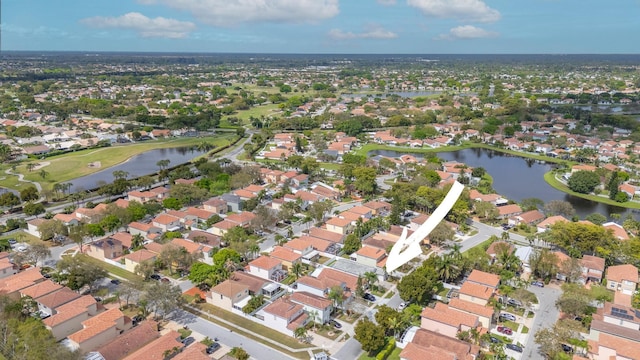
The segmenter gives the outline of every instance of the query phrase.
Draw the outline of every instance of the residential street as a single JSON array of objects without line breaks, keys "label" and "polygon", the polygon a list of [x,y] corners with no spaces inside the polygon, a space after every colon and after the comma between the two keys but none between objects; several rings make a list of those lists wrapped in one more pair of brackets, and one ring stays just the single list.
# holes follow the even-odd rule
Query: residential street
[{"label": "residential street", "polygon": [[537,331],[544,328],[549,328],[553,326],[557,320],[559,315],[559,310],[556,308],[555,303],[562,293],[558,286],[554,284],[542,288],[534,286],[530,286],[528,290],[534,293],[538,298],[539,302],[539,306],[535,312],[536,313],[533,325],[531,326],[521,359],[537,359],[542,360],[545,358],[539,352],[539,347],[534,341],[534,336]]}]

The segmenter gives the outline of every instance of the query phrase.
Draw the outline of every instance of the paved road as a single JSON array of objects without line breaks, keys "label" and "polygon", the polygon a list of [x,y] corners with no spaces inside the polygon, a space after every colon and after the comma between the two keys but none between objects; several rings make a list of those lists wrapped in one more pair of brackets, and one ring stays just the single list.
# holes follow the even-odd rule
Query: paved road
[{"label": "paved road", "polygon": [[290,359],[290,357],[269,347],[263,345],[253,340],[222,327],[207,320],[203,319],[183,310],[176,310],[170,316],[171,319],[182,325],[186,325],[192,330],[212,339],[216,337],[219,339],[219,342],[230,347],[242,347],[250,354],[252,359],[261,360],[284,359]]},{"label": "paved road", "polygon": [[361,346],[359,342],[352,337],[344,343],[342,347],[337,353],[332,355],[332,359],[343,360],[350,360],[357,359],[363,351]]},{"label": "paved road", "polygon": [[539,301],[539,307],[536,311],[534,322],[530,329],[521,359],[537,359],[542,360],[546,358],[539,353],[539,347],[534,341],[534,336],[537,331],[544,328],[551,328],[557,321],[559,314],[559,310],[556,308],[555,303],[562,293],[562,291],[553,285],[542,288],[531,286],[527,289],[534,293],[537,297]]}]

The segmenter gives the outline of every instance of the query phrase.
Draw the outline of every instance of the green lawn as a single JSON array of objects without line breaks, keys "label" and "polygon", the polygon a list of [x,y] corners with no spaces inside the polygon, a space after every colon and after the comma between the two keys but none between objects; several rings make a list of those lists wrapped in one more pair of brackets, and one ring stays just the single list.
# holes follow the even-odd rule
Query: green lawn
[{"label": "green lawn", "polygon": [[[227,321],[234,323],[238,326],[233,331],[261,343],[274,348],[290,356],[300,359],[309,359],[309,355],[305,349],[309,349],[313,345],[303,344],[292,338],[269,328],[219,308],[210,304],[197,304],[198,308],[205,313],[212,314]],[[303,350],[298,352],[291,352],[277,346],[272,343],[257,337],[250,333],[242,330],[245,329],[257,333],[274,341],[294,349],[298,349]],[[194,313],[197,315],[207,319],[224,327],[228,327],[228,325],[220,322],[216,319],[207,316],[202,313]],[[186,308],[187,311],[194,312],[190,308]]]},{"label": "green lawn", "polygon": [[83,261],[93,264],[102,268],[109,273],[119,277],[123,278],[132,282],[138,282],[143,281],[141,277],[130,272],[126,270],[110,264],[101,261],[84,254],[79,254],[75,255]]},{"label": "green lawn", "polygon": [[554,172],[547,172],[544,176],[544,180],[551,186],[558,190],[566,193],[572,195],[589,200],[602,203],[609,205],[622,207],[636,209],[640,209],[640,202],[629,201],[622,203],[617,202],[606,197],[594,195],[577,193],[572,191],[565,185],[563,183],[556,179]]},{"label": "green lawn", "polygon": [[[36,243],[42,243],[43,241],[37,237],[30,234],[24,231],[19,231],[19,232],[11,234],[12,235],[6,235],[0,236],[0,239],[14,239],[20,242],[31,243],[29,244]],[[43,242],[49,246],[53,244],[50,242]]]},{"label": "green lawn", "polygon": [[[97,149],[88,149],[42,159],[28,161],[17,167],[16,172],[24,174],[26,180],[38,182],[45,188],[52,188],[55,183],[63,182],[103,170],[123,162],[132,157],[145,151],[162,148],[167,148],[196,145],[204,141],[210,142],[218,147],[227,145],[235,138],[235,134],[224,134],[215,137],[170,139],[150,141],[134,144],[114,146]],[[27,172],[26,163],[43,163],[47,162],[51,163],[43,168],[48,174],[47,178],[43,180],[39,175],[39,171]],[[5,179],[0,182],[0,186],[18,189],[17,180],[5,175]],[[94,162],[100,162],[102,166],[98,168],[87,166]],[[0,171],[8,169],[4,165]],[[178,164],[169,164],[173,166]]]},{"label": "green lawn", "polygon": [[[388,360],[399,360],[400,358],[400,353],[402,352],[402,348],[396,347],[392,353],[391,353],[387,359]],[[371,357],[365,352],[357,359],[360,360],[376,360],[376,356]]]}]

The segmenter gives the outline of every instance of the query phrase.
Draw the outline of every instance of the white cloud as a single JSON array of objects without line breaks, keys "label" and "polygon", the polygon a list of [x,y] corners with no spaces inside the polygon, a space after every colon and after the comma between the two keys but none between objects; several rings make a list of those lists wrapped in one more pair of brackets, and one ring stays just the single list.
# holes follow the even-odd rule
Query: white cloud
[{"label": "white cloud", "polygon": [[140,13],[135,12],[131,12],[118,17],[102,17],[98,16],[89,18],[82,19],[81,23],[91,27],[100,28],[115,28],[133,30],[143,37],[183,38],[187,36],[192,31],[196,29],[196,25],[192,22],[182,21],[162,17],[150,18]]},{"label": "white cloud", "polygon": [[463,25],[465,26],[460,26],[450,29],[450,32],[447,34],[442,34],[436,37],[435,40],[445,40],[468,39],[473,39],[486,38],[497,37],[500,33],[490,31],[477,27],[470,25]]},{"label": "white cloud", "polygon": [[407,4],[421,10],[425,16],[444,18],[452,18],[465,21],[490,22],[494,22],[500,19],[501,15],[499,11],[491,8],[482,0],[407,0]]},{"label": "white cloud", "polygon": [[375,25],[371,25],[367,27],[366,26],[365,31],[358,33],[350,32],[346,32],[342,30],[338,29],[333,29],[329,31],[328,36],[333,39],[338,40],[361,39],[392,39],[398,37],[398,35],[392,31],[386,30],[380,26]]},{"label": "white cloud", "polygon": [[144,4],[162,4],[175,9],[189,12],[196,18],[204,23],[215,26],[233,26],[238,24],[258,22],[299,23],[315,22],[336,16],[339,12],[339,0],[137,0]]},{"label": "white cloud", "polygon": [[396,4],[396,0],[377,0],[378,3],[382,5],[389,6],[394,5]]}]

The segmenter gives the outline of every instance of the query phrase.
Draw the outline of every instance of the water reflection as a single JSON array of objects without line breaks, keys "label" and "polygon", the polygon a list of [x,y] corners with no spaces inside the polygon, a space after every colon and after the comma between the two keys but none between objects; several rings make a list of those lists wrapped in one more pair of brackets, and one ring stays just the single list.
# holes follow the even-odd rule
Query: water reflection
[{"label": "water reflection", "polygon": [[[554,164],[521,157],[481,148],[473,148],[450,152],[444,152],[438,153],[438,157],[446,161],[455,161],[462,162],[472,167],[484,167],[493,178],[493,188],[500,194],[509,199],[519,202],[526,198],[539,198],[546,203],[552,200],[563,200],[571,203],[576,210],[576,214],[583,218],[591,213],[599,213],[608,217],[612,214],[619,214],[624,218],[633,213],[628,209],[595,202],[567,194],[551,187],[544,179],[544,174],[553,169]],[[369,156],[381,155],[389,157],[398,157],[405,153],[386,150],[376,150],[369,153]],[[412,154],[421,159],[424,154]]]},{"label": "water reflection", "polygon": [[151,150],[137,155],[122,163],[117,165],[100,171],[93,174],[78,178],[71,181],[72,185],[72,191],[79,191],[79,189],[93,189],[110,182],[114,180],[113,171],[125,171],[129,174],[128,178],[134,178],[154,173],[159,170],[157,163],[159,160],[170,159],[169,167],[174,167],[187,162],[196,157],[206,153],[208,151],[200,151],[193,147],[178,147],[176,148],[164,148]]}]

